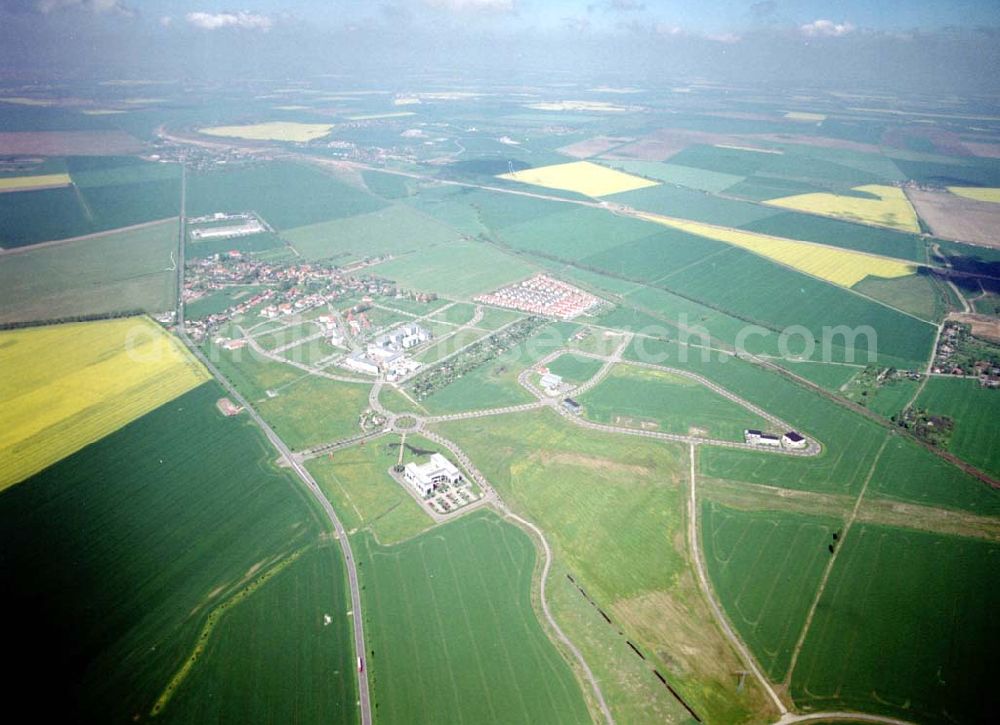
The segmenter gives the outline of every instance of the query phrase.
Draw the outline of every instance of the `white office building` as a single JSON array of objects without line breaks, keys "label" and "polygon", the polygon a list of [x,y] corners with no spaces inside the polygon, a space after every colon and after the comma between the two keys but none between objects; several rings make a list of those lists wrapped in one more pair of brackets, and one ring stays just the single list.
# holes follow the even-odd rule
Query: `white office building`
[{"label": "white office building", "polygon": [[423,464],[409,463],[404,468],[404,479],[423,497],[429,496],[442,483],[456,484],[462,480],[462,475],[458,468],[442,455],[438,453],[433,453],[428,462]]}]

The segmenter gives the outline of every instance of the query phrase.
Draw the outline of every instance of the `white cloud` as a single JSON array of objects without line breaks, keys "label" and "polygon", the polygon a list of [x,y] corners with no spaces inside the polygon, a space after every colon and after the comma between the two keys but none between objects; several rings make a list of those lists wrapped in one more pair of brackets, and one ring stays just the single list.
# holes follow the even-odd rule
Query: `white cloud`
[{"label": "white cloud", "polygon": [[731,44],[739,42],[742,39],[740,35],[730,32],[725,33],[711,34],[706,34],[704,37],[708,40],[725,44]]},{"label": "white cloud", "polygon": [[267,31],[274,25],[273,20],[268,16],[241,11],[236,13],[230,12],[215,13],[195,12],[188,13],[185,17],[188,23],[198,28],[206,30],[214,30],[222,28],[238,28],[242,29]]},{"label": "white cloud", "polygon": [[161,26],[167,28],[173,26],[173,18],[170,16],[161,16],[158,21]]},{"label": "white cloud", "polygon": [[855,26],[849,22],[838,23],[825,19],[818,19],[814,21],[800,26],[800,32],[807,37],[840,37],[849,34],[855,30]]},{"label": "white cloud", "polygon": [[505,13],[513,12],[516,8],[516,0],[424,0],[424,4],[432,8],[457,12],[482,12]]},{"label": "white cloud", "polygon": [[121,0],[38,0],[36,6],[39,11],[45,14],[68,8],[82,8],[90,10],[96,13],[116,13],[130,16],[135,13]]}]

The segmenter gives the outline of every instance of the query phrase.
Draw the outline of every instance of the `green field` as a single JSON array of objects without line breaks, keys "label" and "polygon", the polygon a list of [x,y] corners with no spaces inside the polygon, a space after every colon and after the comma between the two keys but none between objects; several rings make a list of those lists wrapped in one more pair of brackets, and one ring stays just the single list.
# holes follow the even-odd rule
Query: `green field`
[{"label": "green field", "polygon": [[197,319],[225,311],[228,307],[238,304],[241,300],[252,296],[264,288],[252,285],[241,286],[243,285],[226,288],[209,294],[193,302],[185,303],[185,316],[190,319]]},{"label": "green field", "polygon": [[692,434],[727,440],[743,441],[743,431],[748,428],[765,429],[772,427],[767,421],[691,379],[679,375],[625,365],[616,365],[606,379],[577,399],[585,408],[584,416],[597,422],[633,428],[647,428],[664,432],[686,435]]},{"label": "green field", "polygon": [[222,212],[236,213],[254,211],[279,230],[287,230],[328,220],[372,212],[385,207],[385,202],[314,167],[286,162],[271,162],[233,166],[226,169],[189,174],[187,185],[187,215],[193,217]]},{"label": "green field", "polygon": [[747,230],[787,238],[809,241],[918,262],[926,261],[924,240],[917,235],[811,215],[789,212],[781,213],[740,225]]},{"label": "green field", "polygon": [[176,220],[139,229],[104,234],[91,238],[0,256],[0,321],[51,320],[73,316],[139,310],[156,314],[171,309],[175,305],[176,279],[175,265],[178,229]]},{"label": "green field", "polygon": [[366,535],[355,538],[364,592],[369,674],[374,712],[381,723],[444,722],[509,722],[580,723],[590,721],[580,686],[538,622],[530,600],[536,551],[530,537],[490,513],[476,513],[397,546],[383,548]]},{"label": "green field", "polygon": [[704,558],[715,592],[740,636],[751,649],[771,680],[782,681],[787,673],[793,649],[799,637],[830,554],[827,547],[832,541],[831,535],[842,526],[841,520],[827,516],[813,516],[783,511],[742,511],[706,499],[701,506],[701,529]]},{"label": "green field", "polygon": [[930,413],[949,416],[954,420],[954,426],[948,445],[950,451],[964,460],[995,476],[1000,475],[1000,427],[997,422],[1000,411],[1000,390],[982,388],[977,381],[945,378],[931,378],[916,402],[917,407],[926,408]]},{"label": "green field", "polygon": [[477,294],[484,293],[529,276],[536,270],[533,266],[519,258],[504,253],[493,246],[484,243],[461,242],[456,244],[440,245],[419,252],[406,255],[371,268],[373,273],[393,280],[405,288],[430,292],[446,293],[450,297],[466,300]]},{"label": "green field", "polygon": [[918,274],[894,279],[884,279],[870,276],[857,284],[851,289],[881,301],[889,305],[929,321],[939,322],[951,308],[949,297],[930,276]]},{"label": "green field", "polygon": [[208,257],[234,250],[246,253],[257,253],[283,249],[286,245],[282,238],[268,231],[243,237],[198,241],[188,241],[185,247],[185,256],[194,259]]},{"label": "green field", "polygon": [[[732,673],[741,667],[713,622],[687,562],[683,482],[688,468],[683,447],[636,437],[605,434],[573,426],[554,413],[544,410],[527,413],[439,424],[439,431],[466,450],[511,508],[543,529],[557,560],[553,571],[571,573],[614,622],[614,632],[621,631],[645,651],[651,662],[692,705],[705,722],[739,722],[751,711],[766,709],[761,693],[751,682],[739,693]],[[646,686],[625,671],[601,682],[608,700],[619,702]],[[561,626],[595,621],[575,617]],[[571,640],[591,635],[568,630]]]},{"label": "green field", "polygon": [[[365,530],[374,535],[376,542],[388,546],[410,538],[430,527],[434,523],[408,493],[386,471],[398,462],[400,435],[387,435],[372,441],[363,446],[357,446],[309,461],[307,467],[335,507],[349,533]],[[421,449],[439,450],[439,446],[427,445],[426,441],[413,436],[411,444]],[[410,458],[404,456],[404,463]]]},{"label": "green field", "polygon": [[[29,688],[43,672],[49,677],[44,710],[63,721],[121,722],[147,718],[156,700],[189,658],[212,611],[223,613],[206,644],[160,717],[180,721],[209,717],[218,706],[228,715],[285,721],[352,723],[356,720],[354,658],[347,618],[346,585],[338,549],[319,545],[327,524],[293,477],[270,462],[274,452],[246,416],[226,419],[215,409],[215,401],[225,393],[216,383],[206,383],[0,495],[0,517],[7,535],[0,567],[6,614],[33,635],[8,651],[20,664],[7,683],[15,688]],[[239,593],[298,553],[305,552],[298,561],[245,596]],[[330,627],[316,631],[321,611],[333,616]],[[294,691],[284,686],[291,671],[297,673]],[[247,693],[248,681],[260,691]]]},{"label": "green field", "polygon": [[900,437],[893,437],[889,442],[880,459],[870,482],[869,493],[895,500],[968,511],[984,515],[1000,515],[1000,491],[973,477],[913,442]]},{"label": "green field", "polygon": [[0,248],[19,247],[41,242],[75,237],[177,216],[179,212],[180,190],[180,168],[174,164],[160,164],[116,157],[71,157],[67,165],[75,185],[62,188],[0,194]]},{"label": "green field", "polygon": [[547,365],[550,373],[561,376],[566,383],[579,384],[588,381],[601,369],[604,363],[600,360],[569,353],[561,355]]},{"label": "green field", "polygon": [[791,694],[799,706],[808,710],[855,709],[900,717],[913,722],[984,722],[990,720],[990,698],[982,698],[1000,675],[993,653],[1000,644],[1000,631],[995,614],[995,577],[1000,549],[996,543],[867,525],[852,528],[829,579],[791,680]]},{"label": "green field", "polygon": [[846,365],[830,364],[820,362],[791,360],[777,358],[771,361],[798,376],[829,390],[837,391],[864,368]]},{"label": "green field", "polygon": [[446,225],[405,205],[397,204],[363,214],[359,214],[286,230],[283,235],[304,258],[311,260],[331,258],[341,262],[387,254],[397,255],[409,252],[419,252],[435,245],[457,240],[458,233]]},{"label": "green field", "polygon": [[720,192],[738,183],[744,179],[742,175],[726,172],[714,171],[671,163],[652,162],[626,159],[607,160],[609,166],[637,175],[698,190],[715,193]]},{"label": "green field", "polygon": [[[358,417],[368,406],[368,385],[335,381],[316,376],[288,365],[270,360],[254,353],[248,348],[229,352],[211,344],[208,353],[220,370],[253,405],[280,437],[294,450],[345,438],[360,432]],[[275,395],[267,395],[270,389]]]},{"label": "green field", "polygon": [[458,325],[462,325],[471,321],[475,313],[475,305],[464,303],[456,303],[433,315],[430,319],[443,321]]}]

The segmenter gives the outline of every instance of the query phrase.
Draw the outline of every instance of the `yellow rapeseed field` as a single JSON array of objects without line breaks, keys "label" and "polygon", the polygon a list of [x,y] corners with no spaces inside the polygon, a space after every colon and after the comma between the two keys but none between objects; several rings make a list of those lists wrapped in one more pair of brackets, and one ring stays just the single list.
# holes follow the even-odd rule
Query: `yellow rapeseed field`
[{"label": "yellow rapeseed field", "polygon": [[658,182],[648,180],[586,161],[580,161],[534,168],[500,175],[497,177],[548,188],[572,191],[593,197],[598,197],[658,185]]},{"label": "yellow rapeseed field", "polygon": [[886,278],[901,277],[916,273],[915,265],[894,259],[816,244],[682,220],[673,220],[651,215],[642,215],[646,219],[687,232],[738,246],[775,261],[814,276],[848,288],[853,286],[869,275]]},{"label": "yellow rapeseed field", "polygon": [[873,195],[878,199],[863,198],[827,193],[810,193],[779,198],[763,202],[769,205],[871,224],[889,227],[910,232],[919,233],[920,229],[916,214],[902,190],[896,187],[883,185],[865,185],[856,187],[852,190]]},{"label": "yellow rapeseed field", "polygon": [[28,477],[209,379],[209,374],[182,345],[147,317],[60,325],[0,332],[0,465],[0,491]]},{"label": "yellow rapeseed field", "polygon": [[948,191],[959,196],[979,201],[1000,203],[1000,188],[991,187],[963,187],[949,186]]},{"label": "yellow rapeseed field", "polygon": [[30,176],[6,177],[0,177],[0,193],[6,192],[27,190],[34,189],[67,186],[71,184],[71,180],[69,175],[65,173],[58,173],[54,174],[49,174]]},{"label": "yellow rapeseed field", "polygon": [[326,136],[330,131],[332,124],[312,124],[293,122],[269,122],[264,123],[241,125],[212,127],[200,129],[200,133],[213,136],[239,138],[251,140],[263,140],[301,142],[307,142]]}]

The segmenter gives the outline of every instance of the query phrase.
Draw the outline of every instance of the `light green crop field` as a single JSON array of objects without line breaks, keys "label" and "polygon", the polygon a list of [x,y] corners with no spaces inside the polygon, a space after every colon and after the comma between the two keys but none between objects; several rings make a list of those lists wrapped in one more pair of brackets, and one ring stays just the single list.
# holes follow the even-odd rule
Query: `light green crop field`
[{"label": "light green crop field", "polygon": [[[346,585],[338,549],[318,544],[327,524],[293,476],[272,464],[273,451],[246,415],[225,419],[214,406],[224,389],[212,381],[202,385],[0,495],[0,518],[7,533],[0,571],[7,613],[33,634],[8,650],[23,666],[7,678],[11,686],[28,687],[42,669],[53,677],[46,690],[45,711],[65,721],[122,722],[146,718],[171,682],[175,687],[160,716],[167,721],[212,714],[213,701],[256,720],[353,723],[357,718],[352,642],[346,616]],[[292,671],[300,687],[277,692]],[[210,622],[216,624],[198,653],[199,636]],[[332,615],[330,626],[316,630],[322,612]],[[247,630],[247,617],[261,626]],[[248,680],[261,690],[247,693]]]},{"label": "light green crop field", "polygon": [[900,717],[913,722],[980,722],[990,720],[991,702],[981,694],[989,690],[1000,673],[993,653],[1000,644],[1000,626],[995,615],[995,582],[1000,546],[994,542],[936,535],[869,525],[852,528],[825,589],[791,681],[791,693],[797,704],[806,710],[835,710],[854,709]]},{"label": "light green crop field", "polygon": [[445,321],[460,325],[470,322],[475,313],[475,305],[464,303],[456,303],[431,317],[432,319]]},{"label": "light green crop field", "polygon": [[737,174],[714,171],[676,164],[626,159],[616,159],[605,162],[612,167],[621,169],[629,173],[647,177],[668,183],[708,192],[720,192],[742,181],[745,177]]},{"label": "light green crop field", "polygon": [[831,555],[827,547],[833,542],[831,535],[841,527],[843,521],[827,516],[810,516],[784,511],[742,511],[705,499],[701,507],[701,529],[705,562],[715,591],[733,624],[772,680],[781,682],[787,673],[793,649],[800,634],[826,565]]},{"label": "light green crop field", "polygon": [[926,408],[930,413],[946,415],[954,419],[954,427],[947,448],[961,458],[995,476],[1000,475],[1000,427],[996,424],[1000,415],[1000,390],[982,388],[977,381],[945,378],[931,378],[916,402],[916,406]]},{"label": "light green crop field", "polygon": [[777,358],[771,361],[784,368],[790,372],[828,390],[837,391],[863,369],[862,367],[853,367],[848,365],[830,364],[819,362],[791,360]]},{"label": "light green crop field", "polygon": [[948,296],[940,289],[934,279],[928,276],[918,274],[892,279],[887,279],[871,276],[854,285],[853,289],[861,293],[879,300],[891,306],[930,321],[940,321],[949,310]]},{"label": "light green crop field", "polygon": [[769,429],[770,423],[690,378],[669,373],[626,365],[616,365],[605,379],[577,400],[584,405],[586,417],[597,422],[635,428],[647,428],[670,433],[702,435],[715,438],[742,441],[745,428]]},{"label": "light green crop field", "polygon": [[511,722],[580,723],[590,721],[582,692],[570,668],[546,636],[532,608],[531,594],[535,557],[534,545],[527,535],[490,513],[475,513],[397,546],[381,547],[365,534],[355,538],[364,592],[373,706],[381,723],[444,722]]},{"label": "light green crop field", "polygon": [[[635,437],[606,434],[579,428],[547,410],[438,424],[440,432],[464,448],[511,508],[543,529],[554,551],[556,570],[571,574],[614,622],[614,627],[645,651],[650,660],[706,722],[736,722],[766,708],[761,692],[749,682],[742,692],[737,692],[732,673],[741,669],[737,659],[714,624],[691,571],[686,548],[683,481],[687,472],[686,452],[682,447]],[[611,700],[622,700],[644,685],[624,671],[601,683]],[[560,625],[588,621],[575,618]]]},{"label": "light green crop field", "polygon": [[310,260],[331,258],[339,262],[381,255],[422,251],[434,245],[456,241],[460,235],[454,229],[405,205],[397,204],[367,213],[335,219],[287,230],[283,235],[301,255]]},{"label": "light green crop field", "polygon": [[209,342],[207,346],[208,353],[220,370],[250,402],[292,449],[299,450],[313,445],[342,439],[360,432],[358,421],[360,415],[368,406],[369,385],[360,383],[345,383],[316,376],[291,366],[264,358],[248,348],[228,352]]},{"label": "light green crop field", "polygon": [[393,280],[404,287],[421,291],[447,293],[450,297],[466,300],[478,294],[488,292],[512,282],[528,277],[535,271],[534,267],[520,258],[509,255],[488,244],[472,242],[462,242],[454,244],[439,245],[371,267],[373,273]]},{"label": "light green crop field", "polygon": [[107,233],[90,238],[0,256],[0,322],[51,320],[72,316],[136,310],[157,313],[173,308],[176,296],[175,260],[178,246],[178,222],[174,220],[138,229]]},{"label": "light green crop field", "polygon": [[561,376],[566,383],[578,384],[588,381],[601,369],[604,363],[600,360],[570,353],[566,353],[561,355],[547,365],[550,373]]},{"label": "light green crop field", "polygon": [[[349,533],[365,530],[371,532],[381,545],[391,545],[412,537],[430,527],[434,522],[403,488],[387,472],[398,460],[400,439],[399,435],[387,435],[372,441],[363,446],[356,446],[308,461],[307,467],[335,507]],[[428,443],[422,439],[408,436],[411,444],[423,449]],[[426,448],[437,451],[440,447],[432,444]]]}]

